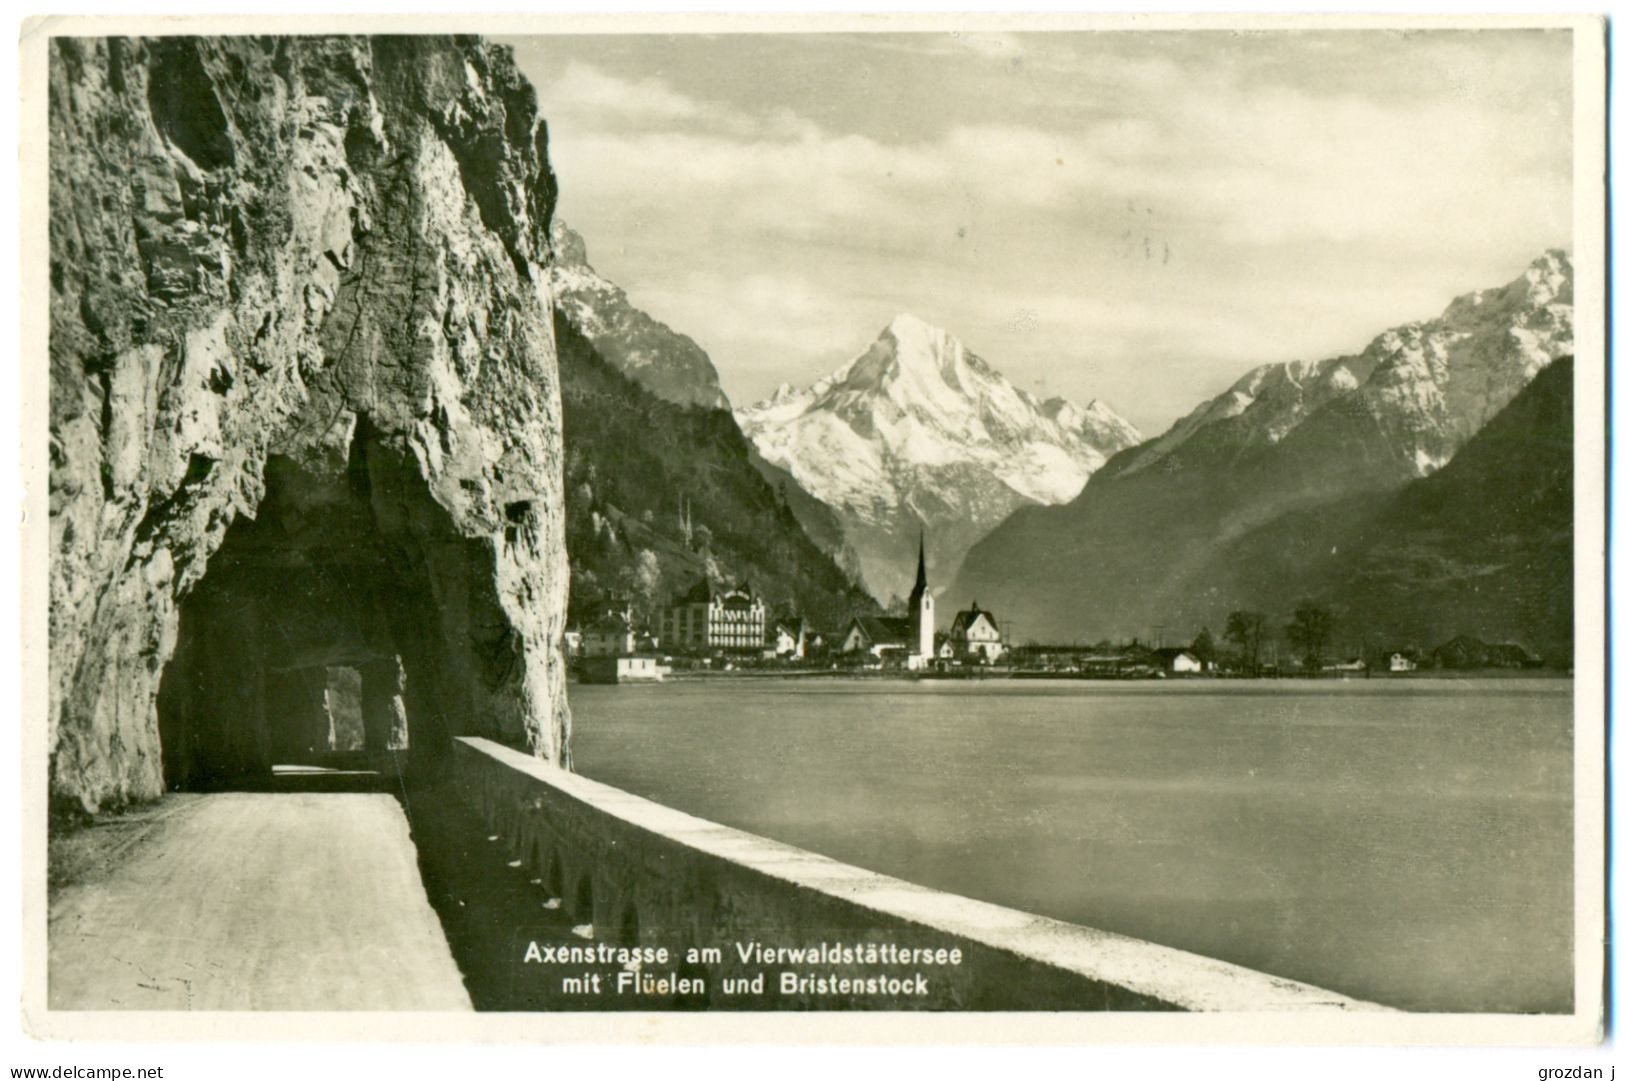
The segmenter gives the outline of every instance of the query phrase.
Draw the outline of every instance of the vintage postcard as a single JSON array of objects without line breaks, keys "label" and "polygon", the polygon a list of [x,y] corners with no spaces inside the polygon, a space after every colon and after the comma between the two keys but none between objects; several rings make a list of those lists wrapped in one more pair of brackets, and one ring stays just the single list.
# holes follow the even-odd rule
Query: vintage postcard
[{"label": "vintage postcard", "polygon": [[1319,1042],[1588,1044],[1602,1038],[1604,974],[1604,26],[1597,17],[1100,17],[1096,16],[40,19],[22,30],[24,195],[25,1027],[38,1037],[238,1039]]}]

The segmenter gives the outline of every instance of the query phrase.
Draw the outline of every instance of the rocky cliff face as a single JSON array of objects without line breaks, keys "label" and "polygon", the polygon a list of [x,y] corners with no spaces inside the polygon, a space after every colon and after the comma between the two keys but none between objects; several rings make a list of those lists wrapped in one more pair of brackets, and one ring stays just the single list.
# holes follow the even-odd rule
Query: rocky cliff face
[{"label": "rocky cliff face", "polygon": [[471,39],[374,38],[55,39],[50,54],[50,750],[54,802],[88,810],[154,796],[188,777],[263,765],[280,718],[265,702],[298,666],[400,659],[414,754],[433,755],[452,733],[481,732],[564,762],[569,728],[558,641],[565,605],[559,396],[545,265],[555,188],[533,92],[504,51]]}]

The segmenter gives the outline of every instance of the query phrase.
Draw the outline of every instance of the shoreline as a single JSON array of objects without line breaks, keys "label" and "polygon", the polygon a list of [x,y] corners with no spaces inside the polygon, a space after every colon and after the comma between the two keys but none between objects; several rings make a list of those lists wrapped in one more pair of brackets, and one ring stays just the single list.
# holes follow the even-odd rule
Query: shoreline
[{"label": "shoreline", "polygon": [[[1004,669],[973,673],[923,673],[900,671],[865,671],[860,669],[704,670],[673,671],[661,680],[629,680],[620,685],[746,681],[795,681],[817,679],[910,683],[915,682],[996,682],[1005,681],[1162,684],[1237,683],[1276,683],[1337,684],[1356,682],[1458,681],[1483,680],[1545,680],[1573,682],[1573,673],[1549,669],[1492,669],[1440,670],[1394,673],[1260,676],[1212,675],[1185,675],[1160,677],[1091,675],[1038,670]],[[572,671],[569,683],[579,686],[582,682]]]}]

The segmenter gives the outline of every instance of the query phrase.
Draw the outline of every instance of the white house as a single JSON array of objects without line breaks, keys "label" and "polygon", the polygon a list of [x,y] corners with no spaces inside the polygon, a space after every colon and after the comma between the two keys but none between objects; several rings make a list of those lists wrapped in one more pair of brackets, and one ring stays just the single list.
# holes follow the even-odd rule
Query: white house
[{"label": "white house", "polygon": [[840,651],[844,653],[866,652],[877,657],[910,649],[911,620],[903,617],[871,616],[865,615],[853,618],[842,640]]},{"label": "white house", "polygon": [[579,677],[583,682],[615,684],[624,682],[663,681],[670,672],[670,668],[659,663],[658,657],[646,655],[625,656],[599,656],[588,658],[579,666]]},{"label": "white house", "polygon": [[1188,649],[1176,647],[1165,647],[1154,651],[1158,663],[1165,672],[1171,675],[1188,675],[1199,674],[1202,670],[1202,664],[1199,658]]},{"label": "white house", "polygon": [[581,633],[579,657],[613,657],[633,653],[636,647],[636,634],[623,616],[616,615],[592,624]]},{"label": "white house", "polygon": [[974,600],[971,608],[957,613],[948,634],[948,641],[953,647],[952,655],[968,660],[979,657],[987,663],[996,663],[1005,650],[1001,633],[992,614],[981,609]]},{"label": "white house", "polygon": [[774,656],[784,659],[802,659],[806,656],[807,640],[807,626],[805,620],[797,620],[793,622],[778,622],[775,627],[773,645]]}]

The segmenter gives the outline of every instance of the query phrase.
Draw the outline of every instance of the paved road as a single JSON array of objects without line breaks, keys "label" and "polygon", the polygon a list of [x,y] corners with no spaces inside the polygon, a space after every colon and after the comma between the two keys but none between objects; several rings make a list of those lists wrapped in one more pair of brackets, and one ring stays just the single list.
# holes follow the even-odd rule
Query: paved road
[{"label": "paved road", "polygon": [[62,889],[50,899],[48,1000],[52,1009],[466,1010],[472,1007],[441,926],[426,897],[406,820],[397,801],[383,793],[225,793],[193,798],[154,820],[105,875]]}]

